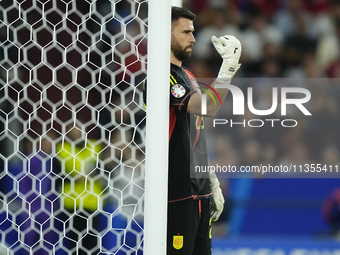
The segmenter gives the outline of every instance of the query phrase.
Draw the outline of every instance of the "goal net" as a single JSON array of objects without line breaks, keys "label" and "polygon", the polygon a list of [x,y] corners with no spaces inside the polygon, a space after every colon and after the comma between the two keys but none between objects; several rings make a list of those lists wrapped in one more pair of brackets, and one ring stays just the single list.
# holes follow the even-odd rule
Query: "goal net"
[{"label": "goal net", "polygon": [[145,129],[145,115],[142,96],[142,83],[146,76],[147,22],[147,1],[129,0],[0,0],[0,163],[0,254],[143,254],[143,217]]}]

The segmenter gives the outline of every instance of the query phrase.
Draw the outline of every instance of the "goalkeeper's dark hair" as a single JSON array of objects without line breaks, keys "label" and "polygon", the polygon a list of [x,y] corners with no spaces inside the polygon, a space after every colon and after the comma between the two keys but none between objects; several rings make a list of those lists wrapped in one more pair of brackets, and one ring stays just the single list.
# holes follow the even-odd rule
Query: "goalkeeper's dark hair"
[{"label": "goalkeeper's dark hair", "polygon": [[181,18],[186,18],[193,21],[196,19],[196,15],[190,11],[184,8],[180,7],[173,6],[172,8],[171,19],[172,28],[175,21],[176,22]]}]

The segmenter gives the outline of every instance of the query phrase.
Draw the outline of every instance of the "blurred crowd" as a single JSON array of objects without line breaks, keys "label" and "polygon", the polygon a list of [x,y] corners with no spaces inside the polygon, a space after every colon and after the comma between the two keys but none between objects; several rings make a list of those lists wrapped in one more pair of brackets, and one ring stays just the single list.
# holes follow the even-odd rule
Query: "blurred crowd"
[{"label": "blurred crowd", "polygon": [[340,0],[247,0],[211,1],[198,0],[200,1],[184,1],[184,5],[198,15],[195,25],[196,44],[190,64],[198,77],[208,77],[216,75],[219,65],[218,56],[212,46],[210,39],[212,35],[220,36],[228,34],[236,36],[242,42],[242,56],[241,60],[242,68],[237,75],[243,77],[307,77],[311,78],[320,77],[340,78],[340,72],[339,45],[340,35]]}]

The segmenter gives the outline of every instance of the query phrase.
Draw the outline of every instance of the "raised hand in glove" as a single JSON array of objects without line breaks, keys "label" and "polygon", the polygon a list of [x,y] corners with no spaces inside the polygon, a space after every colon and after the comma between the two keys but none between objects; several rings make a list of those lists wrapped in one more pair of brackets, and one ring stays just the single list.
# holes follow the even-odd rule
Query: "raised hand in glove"
[{"label": "raised hand in glove", "polygon": [[226,35],[218,38],[216,36],[212,36],[211,40],[214,46],[217,51],[221,56],[223,59],[223,61],[217,78],[219,79],[226,80],[230,80],[235,75],[236,71],[240,68],[241,64],[239,64],[239,60],[241,53],[242,49],[240,41],[235,37],[230,35]]},{"label": "raised hand in glove", "polygon": [[212,221],[217,221],[219,218],[223,210],[225,200],[224,199],[221,188],[220,189],[220,184],[215,174],[214,174],[210,176],[210,181],[212,189],[213,202],[211,208],[211,215]]}]

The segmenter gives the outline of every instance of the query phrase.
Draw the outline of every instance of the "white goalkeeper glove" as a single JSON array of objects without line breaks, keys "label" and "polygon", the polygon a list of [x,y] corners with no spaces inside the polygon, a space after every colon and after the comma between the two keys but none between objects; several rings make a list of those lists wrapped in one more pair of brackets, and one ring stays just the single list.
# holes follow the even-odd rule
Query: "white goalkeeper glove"
[{"label": "white goalkeeper glove", "polygon": [[211,174],[210,179],[210,184],[211,182],[213,201],[214,199],[211,209],[211,215],[212,221],[217,221],[219,218],[223,210],[225,200],[224,199],[221,188],[220,189],[220,184],[215,174]]},{"label": "white goalkeeper glove", "polygon": [[212,36],[211,40],[215,48],[220,55],[223,59],[223,61],[217,78],[223,81],[230,81],[240,67],[239,60],[241,53],[242,49],[240,41],[235,37],[230,35],[226,35],[218,38],[216,36]]}]

